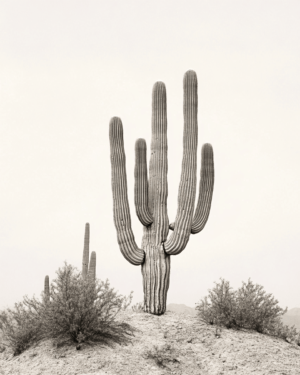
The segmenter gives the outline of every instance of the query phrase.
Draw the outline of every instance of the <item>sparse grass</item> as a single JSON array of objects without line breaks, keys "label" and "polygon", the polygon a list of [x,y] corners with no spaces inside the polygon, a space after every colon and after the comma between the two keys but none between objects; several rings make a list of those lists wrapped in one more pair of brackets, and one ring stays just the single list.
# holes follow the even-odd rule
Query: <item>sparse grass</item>
[{"label": "sparse grass", "polygon": [[144,306],[143,302],[139,302],[132,306],[132,311],[136,312],[137,313],[144,313]]},{"label": "sparse grass", "polygon": [[168,362],[179,362],[178,357],[178,353],[174,346],[170,344],[165,344],[161,346],[160,347],[156,345],[151,349],[145,352],[144,357],[147,358],[153,359],[158,366],[161,367],[167,367]]}]

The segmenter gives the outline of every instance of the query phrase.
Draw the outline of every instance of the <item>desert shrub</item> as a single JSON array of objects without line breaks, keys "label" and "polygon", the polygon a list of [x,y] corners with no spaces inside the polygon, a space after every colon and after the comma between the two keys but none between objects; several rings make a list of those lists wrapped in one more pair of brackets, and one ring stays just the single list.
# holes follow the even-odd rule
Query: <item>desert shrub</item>
[{"label": "desert shrub", "polygon": [[236,301],[235,294],[230,286],[228,281],[221,279],[221,283],[216,283],[215,287],[211,290],[210,289],[208,297],[205,297],[197,304],[196,309],[201,320],[202,320],[209,324],[213,324],[220,325],[230,328],[236,325],[234,312],[236,309]]},{"label": "desert shrub", "polygon": [[132,311],[136,312],[137,313],[143,313],[144,311],[144,306],[143,302],[139,302],[132,306]]},{"label": "desert shrub", "polygon": [[90,344],[100,342],[110,345],[115,342],[122,344],[128,342],[135,329],[128,324],[116,320],[116,316],[121,310],[125,310],[130,304],[132,299],[132,293],[128,296],[121,296],[111,287],[109,281],[92,280],[89,278],[83,279],[81,273],[70,265],[66,264],[57,271],[57,277],[51,284],[49,298],[47,300],[42,292],[42,299],[25,297],[22,302],[16,303],[14,309],[8,309],[0,312],[0,331],[3,337],[1,341],[4,345],[12,349],[15,355],[19,354],[29,347],[43,339],[52,339],[58,345],[68,342],[73,342],[80,346],[84,342]]},{"label": "desert shrub", "polygon": [[153,359],[158,366],[161,367],[166,367],[167,363],[172,362],[178,362],[177,357],[178,357],[178,353],[174,346],[170,344],[165,344],[161,346],[154,345],[152,349],[148,350],[144,353],[144,357],[147,358]]},{"label": "desert shrub", "polygon": [[296,345],[300,346],[300,333],[299,331],[296,337],[295,336],[295,341]]},{"label": "desert shrub", "polygon": [[237,290],[236,294],[237,308],[235,312],[237,325],[241,327],[255,330],[260,333],[265,333],[273,329],[274,325],[276,325],[279,317],[286,313],[287,309],[284,310],[278,306],[278,302],[271,294],[267,294],[263,289],[263,287],[258,284],[254,285],[250,278],[246,284],[244,281],[242,287]]},{"label": "desert shrub", "polygon": [[127,324],[115,320],[116,316],[121,310],[125,309],[130,305],[132,297],[132,293],[127,297],[119,295],[111,288],[108,279],[104,282],[97,279],[92,281],[90,278],[82,278],[81,273],[76,270],[73,266],[67,264],[57,271],[57,278],[51,283],[50,292],[50,302],[41,304],[38,308],[43,327],[43,332],[45,337],[55,339],[56,342],[71,341],[80,344],[83,342],[90,343],[102,341],[106,343],[115,342],[124,343],[128,341],[129,336],[133,334],[133,328]]},{"label": "desert shrub", "polygon": [[212,303],[209,301],[207,296],[206,296],[197,304],[196,309],[197,311],[198,309],[198,316],[200,319],[208,324],[212,324],[210,325],[216,324],[216,318],[214,318],[214,314],[212,308]]},{"label": "desert shrub", "polygon": [[199,318],[209,324],[215,324],[220,326],[224,326],[228,328],[235,328],[239,329],[243,328],[256,330],[257,332],[271,335],[282,338],[287,341],[295,341],[297,334],[295,327],[289,327],[283,324],[280,317],[287,311],[278,306],[278,302],[272,295],[265,292],[262,286],[255,284],[249,279],[247,283],[243,282],[242,287],[234,292],[227,281],[222,278],[220,283],[216,283],[215,287],[209,291],[209,295],[201,300],[196,306]]},{"label": "desert shrub", "polygon": [[9,308],[0,312],[0,329],[2,338],[1,341],[1,348],[6,347],[10,348],[15,356],[16,355],[20,354],[29,347],[38,342],[42,339],[41,328],[41,323],[36,311],[29,308],[22,302],[14,304],[14,308]]},{"label": "desert shrub", "polygon": [[273,326],[269,328],[269,332],[268,333],[273,336],[278,337],[284,340],[289,343],[294,342],[298,345],[299,345],[297,341],[298,341],[299,334],[295,326],[290,326],[283,324],[283,322],[279,319],[277,319],[273,324]]}]

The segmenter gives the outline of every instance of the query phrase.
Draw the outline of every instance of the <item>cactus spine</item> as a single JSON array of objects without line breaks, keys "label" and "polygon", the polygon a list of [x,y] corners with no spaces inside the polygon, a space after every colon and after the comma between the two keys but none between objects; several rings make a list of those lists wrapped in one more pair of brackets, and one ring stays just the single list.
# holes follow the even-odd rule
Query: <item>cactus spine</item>
[{"label": "cactus spine", "polygon": [[45,300],[47,303],[50,299],[50,294],[49,281],[49,277],[50,276],[46,275],[44,281],[44,294]]},{"label": "cactus spine", "polygon": [[90,232],[90,228],[89,223],[86,223],[85,227],[84,244],[83,256],[82,265],[82,277],[85,278],[88,274],[89,256],[89,250]]},{"label": "cactus spine", "polygon": [[[155,83],[152,94],[152,129],[151,152],[149,171],[149,181],[147,174],[146,143],[144,139],[137,139],[135,146],[135,204],[137,216],[144,227],[144,232],[141,249],[136,244],[131,227],[131,221],[127,193],[127,184],[123,135],[123,126],[120,118],[115,117],[111,118],[109,131],[111,154],[113,205],[114,221],[117,232],[118,243],[122,254],[132,265],[142,265],[144,297],[144,311],[158,315],[163,314],[166,309],[166,302],[170,276],[170,255],[177,255],[184,250],[188,242],[190,234],[198,233],[205,227],[210,211],[214,181],[214,173],[213,150],[211,144],[204,144],[202,148],[202,155],[198,202],[194,213],[196,193],[198,131],[197,114],[198,107],[197,88],[197,77],[195,71],[187,71],[184,77],[184,116],[183,155],[181,175],[178,197],[178,207],[175,222],[169,225],[167,210],[167,197],[168,193],[167,176],[168,165],[167,156],[167,126],[166,89],[164,83],[160,82]],[[173,232],[168,239],[169,228]]]}]

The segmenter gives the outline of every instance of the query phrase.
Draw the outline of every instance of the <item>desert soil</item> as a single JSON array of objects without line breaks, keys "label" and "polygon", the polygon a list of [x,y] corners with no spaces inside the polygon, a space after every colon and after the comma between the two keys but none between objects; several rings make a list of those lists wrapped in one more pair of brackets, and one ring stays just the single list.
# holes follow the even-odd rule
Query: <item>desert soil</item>
[{"label": "desert soil", "polygon": [[[0,374],[27,375],[55,374],[70,375],[114,375],[118,374],[131,375],[137,374],[142,375],[155,374],[206,375],[245,374],[265,375],[269,374],[294,375],[300,375],[300,347],[281,340],[250,331],[238,331],[223,329],[218,336],[214,327],[201,323],[197,317],[169,312],[162,316],[127,311],[120,314],[119,319],[125,321],[138,329],[130,345],[117,345],[113,348],[102,346],[85,346],[80,350],[76,350],[74,346],[55,348],[50,341],[43,341],[35,347],[29,349],[17,357],[13,357],[7,350],[0,354]],[[165,351],[165,356],[160,364],[147,355],[155,347],[164,348],[166,344],[171,344],[171,349]]]}]

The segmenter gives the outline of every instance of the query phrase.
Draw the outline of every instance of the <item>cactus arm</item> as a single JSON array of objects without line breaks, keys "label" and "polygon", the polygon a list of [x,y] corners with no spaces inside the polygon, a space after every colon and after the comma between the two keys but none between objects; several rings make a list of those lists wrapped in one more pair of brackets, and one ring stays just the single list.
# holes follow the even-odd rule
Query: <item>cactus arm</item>
[{"label": "cactus arm", "polygon": [[213,193],[214,181],[214,168],[213,149],[210,144],[204,144],[202,148],[201,169],[201,173],[200,171],[201,178],[199,186],[199,194],[198,201],[194,216],[191,231],[192,235],[198,233],[204,228],[209,216],[212,198]]},{"label": "cactus arm", "polygon": [[177,213],[174,227],[174,231],[168,240],[164,243],[164,248],[167,254],[172,255],[176,255],[183,251],[188,242],[191,231],[194,208],[196,191],[196,179],[197,157],[198,130],[197,117],[198,102],[197,95],[197,78],[196,73],[192,71],[188,71],[184,77],[184,124],[183,147],[183,155],[181,177],[179,188]]},{"label": "cactus arm", "polygon": [[44,292],[45,300],[48,301],[49,301],[50,297],[49,279],[49,277],[50,276],[46,275],[44,281]]},{"label": "cactus arm", "polygon": [[96,252],[94,251],[92,251],[89,265],[88,276],[90,280],[95,280],[96,278]]},{"label": "cactus arm", "polygon": [[160,82],[155,82],[152,93],[152,127],[151,154],[149,168],[149,206],[150,212],[153,216],[152,233],[152,243],[157,245],[166,240],[169,229],[169,223],[167,211],[167,198],[168,194],[167,173],[168,169],[167,154],[168,147],[167,144],[167,117],[166,94],[166,89],[164,83]]},{"label": "cactus arm", "polygon": [[135,169],[134,173],[135,177],[135,187],[134,191],[135,195],[135,201],[136,213],[141,223],[145,226],[152,224],[153,220],[152,216],[150,213],[148,205],[148,186],[147,165],[146,152],[147,148],[146,143],[144,139],[137,139],[135,146],[135,157],[136,155],[135,164]]},{"label": "cactus arm", "polygon": [[85,227],[84,244],[83,256],[82,265],[82,277],[84,278],[87,276],[88,272],[89,254],[89,250],[90,232],[90,228],[89,223],[86,223]]},{"label": "cactus arm", "polygon": [[[194,216],[191,231],[192,235],[198,233],[204,228],[209,216],[212,198],[213,193],[214,181],[214,168],[213,149],[210,144],[205,144],[202,148],[201,169],[201,173],[200,171],[201,178],[199,186],[199,194],[198,201]],[[174,229],[175,223],[171,223],[168,228],[173,231]]]},{"label": "cactus arm", "polygon": [[131,222],[129,206],[127,194],[127,182],[125,162],[126,160],[124,149],[123,136],[123,128],[121,119],[114,117],[110,120],[109,132],[111,155],[112,181],[113,205],[114,222],[116,228],[119,247],[122,254],[128,262],[134,265],[139,265],[143,263],[144,259],[144,251],[137,247],[131,227]]}]

